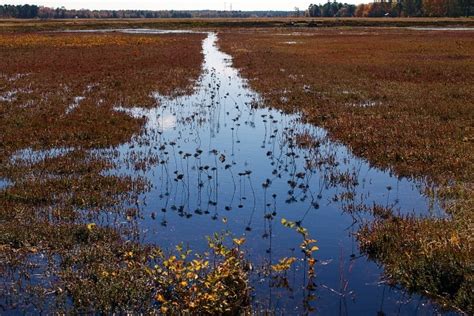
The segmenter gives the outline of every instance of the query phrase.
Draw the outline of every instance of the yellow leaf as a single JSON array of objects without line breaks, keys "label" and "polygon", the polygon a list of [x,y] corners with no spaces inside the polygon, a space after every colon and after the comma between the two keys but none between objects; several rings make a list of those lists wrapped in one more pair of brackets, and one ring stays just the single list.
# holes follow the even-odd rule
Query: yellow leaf
[{"label": "yellow leaf", "polygon": [[91,231],[95,228],[96,224],[94,223],[91,223],[87,224],[87,228],[90,232]]},{"label": "yellow leaf", "polygon": [[166,300],[162,294],[160,293],[159,292],[156,296],[156,300],[162,303],[166,301]]},{"label": "yellow leaf", "polygon": [[459,238],[457,234],[453,234],[450,239],[450,241],[453,245],[458,246],[459,246],[460,242]]},{"label": "yellow leaf", "polygon": [[289,257],[291,258],[286,258],[280,259],[279,263],[276,264],[271,266],[272,269],[277,272],[280,272],[288,270],[291,266],[297,259],[294,257]]},{"label": "yellow leaf", "polygon": [[245,243],[246,239],[244,238],[239,238],[241,239],[234,238],[233,241],[236,245],[240,246]]}]

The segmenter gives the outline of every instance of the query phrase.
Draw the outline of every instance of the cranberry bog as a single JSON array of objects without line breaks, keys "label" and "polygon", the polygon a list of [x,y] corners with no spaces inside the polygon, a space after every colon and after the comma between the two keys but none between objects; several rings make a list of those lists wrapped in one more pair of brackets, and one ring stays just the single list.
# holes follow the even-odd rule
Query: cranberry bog
[{"label": "cranberry bog", "polygon": [[21,29],[17,21],[0,32],[0,267],[2,278],[0,306],[5,313],[81,313],[310,314],[419,313],[473,313],[472,209],[474,40],[472,31],[364,27],[327,29],[284,27],[162,30],[109,23],[99,29],[81,24],[82,31],[32,31],[29,21]]}]

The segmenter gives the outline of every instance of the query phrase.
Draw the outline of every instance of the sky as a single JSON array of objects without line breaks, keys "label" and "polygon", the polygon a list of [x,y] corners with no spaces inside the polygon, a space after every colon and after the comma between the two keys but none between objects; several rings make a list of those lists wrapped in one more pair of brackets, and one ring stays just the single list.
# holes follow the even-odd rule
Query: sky
[{"label": "sky", "polygon": [[[27,3],[52,7],[59,7],[63,6],[69,9],[79,9],[83,8],[90,9],[134,9],[157,10],[202,10],[206,9],[219,10],[229,9],[232,2],[232,10],[279,10],[292,11],[296,6],[302,10],[306,9],[310,3],[325,3],[327,0],[296,0],[292,1],[288,0],[198,0],[132,0],[134,1],[126,0],[19,0],[17,1],[6,1],[6,4],[23,4]],[[341,2],[355,3],[361,1],[351,0]]]}]

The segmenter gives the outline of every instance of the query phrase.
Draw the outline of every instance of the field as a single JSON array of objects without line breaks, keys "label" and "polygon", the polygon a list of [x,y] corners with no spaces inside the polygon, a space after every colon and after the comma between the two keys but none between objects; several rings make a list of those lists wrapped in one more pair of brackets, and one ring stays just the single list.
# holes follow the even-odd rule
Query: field
[{"label": "field", "polygon": [[[2,276],[0,307],[8,312],[77,312],[210,313],[330,313],[339,304],[347,313],[444,312],[471,314],[474,310],[473,236],[474,182],[474,39],[472,31],[446,30],[428,31],[402,27],[473,27],[473,19],[224,19],[116,20],[0,21],[0,269]],[[194,29],[195,33],[55,32],[68,29],[89,30],[122,28]],[[372,298],[382,296],[382,304]]]}]

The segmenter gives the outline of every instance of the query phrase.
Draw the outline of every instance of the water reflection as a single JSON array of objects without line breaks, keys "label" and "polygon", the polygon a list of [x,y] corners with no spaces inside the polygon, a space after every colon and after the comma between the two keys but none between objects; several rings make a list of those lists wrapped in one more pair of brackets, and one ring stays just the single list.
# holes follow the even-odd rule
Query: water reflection
[{"label": "water reflection", "polygon": [[54,148],[46,150],[35,150],[31,148],[27,148],[25,149],[19,150],[10,157],[10,161],[14,164],[18,164],[23,163],[24,165],[29,164],[35,164],[45,160],[51,158],[62,156],[73,151],[73,148]]},{"label": "water reflection", "polygon": [[420,193],[422,184],[393,176],[388,172],[372,168],[367,162],[353,156],[347,148],[329,140],[324,130],[301,122],[298,115],[288,115],[274,109],[264,108],[264,102],[256,92],[252,91],[231,65],[231,57],[223,53],[216,47],[217,35],[211,32],[203,44],[204,60],[202,76],[192,95],[173,98],[156,96],[157,107],[151,109],[125,106],[116,108],[135,117],[146,117],[147,123],[143,132],[119,148],[118,167],[113,173],[148,177],[152,186],[149,191],[127,207],[135,209],[122,223],[130,237],[145,243],[151,243],[166,247],[182,242],[197,250],[204,249],[204,236],[224,230],[247,239],[247,250],[259,273],[252,282],[260,299],[255,304],[257,309],[283,310],[299,313],[307,309],[306,267],[302,260],[289,272],[288,285],[274,279],[268,267],[281,257],[300,256],[298,248],[300,237],[280,224],[281,218],[286,218],[306,227],[314,238],[318,240],[317,302],[309,302],[322,314],[374,313],[384,311],[390,313],[432,309],[421,298],[407,299],[402,291],[386,287],[380,280],[381,270],[373,263],[360,256],[354,236],[360,223],[371,218],[367,209],[375,205],[391,208],[397,212],[422,214],[430,210],[436,215],[441,212],[438,206]]},{"label": "water reflection", "polygon": [[0,178],[0,189],[4,189],[5,188],[11,184],[11,182],[6,179],[2,178]]},{"label": "water reflection", "polygon": [[176,128],[177,122],[175,115],[169,114],[161,115],[161,109],[157,108],[146,109],[137,107],[133,108],[117,107],[114,110],[124,112],[136,118],[146,117],[147,119],[145,127],[148,130],[152,130],[162,132]]}]

